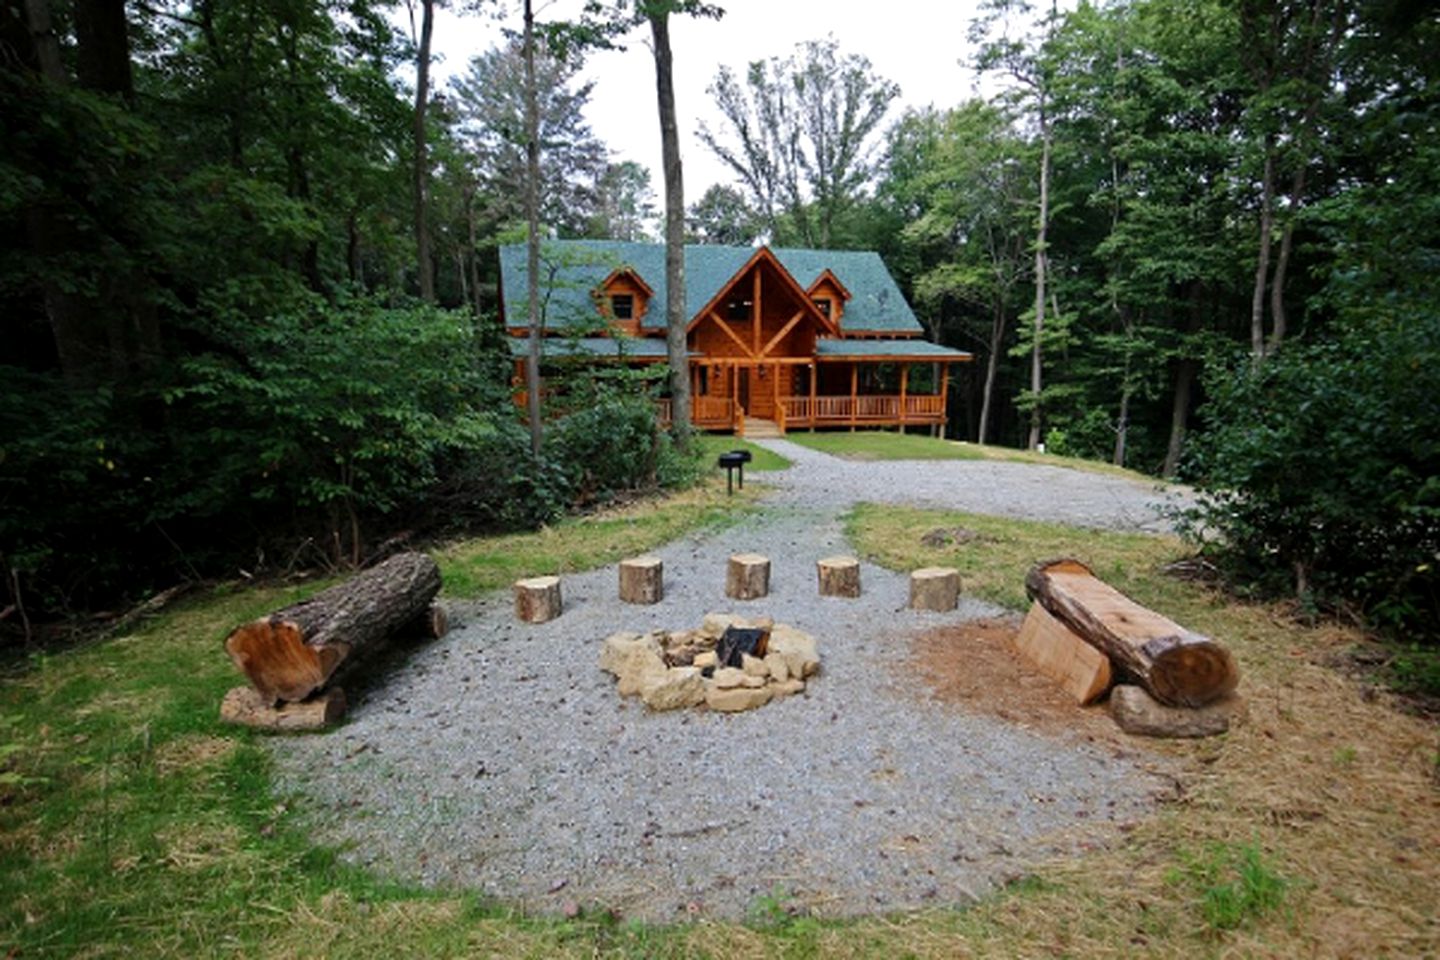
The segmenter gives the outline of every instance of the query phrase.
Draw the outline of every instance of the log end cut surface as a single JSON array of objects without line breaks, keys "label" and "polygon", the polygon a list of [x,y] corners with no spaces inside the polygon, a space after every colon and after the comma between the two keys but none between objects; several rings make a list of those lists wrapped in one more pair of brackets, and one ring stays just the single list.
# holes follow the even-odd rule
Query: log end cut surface
[{"label": "log end cut surface", "polygon": [[306,644],[302,628],[294,622],[264,617],[236,629],[225,641],[225,649],[239,670],[248,677],[261,698],[272,704],[279,700],[294,701],[302,700],[320,687],[350,651],[348,645],[341,643],[314,646]]},{"label": "log end cut surface", "polygon": [[1162,638],[1162,642],[1152,641],[1147,647],[1152,663],[1150,677],[1155,693],[1165,702],[1184,707],[1200,707],[1219,700],[1233,693],[1238,684],[1238,668],[1230,651],[1206,637],[1190,634],[1178,637]]}]

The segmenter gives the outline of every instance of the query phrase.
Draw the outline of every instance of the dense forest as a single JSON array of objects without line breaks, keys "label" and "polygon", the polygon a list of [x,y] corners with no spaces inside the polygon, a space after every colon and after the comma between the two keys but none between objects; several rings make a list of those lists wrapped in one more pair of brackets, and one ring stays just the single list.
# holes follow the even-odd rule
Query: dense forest
[{"label": "dense forest", "polygon": [[[502,3],[483,10],[515,20],[515,41],[478,54],[451,82],[432,82],[433,0],[403,6],[369,0],[5,0],[0,26],[0,378],[0,547],[6,627],[121,604],[177,580],[364,562],[396,537],[538,523],[621,490],[685,482],[695,467],[660,436],[633,383],[583,379],[534,452],[511,395],[511,363],[495,321],[496,246],[526,238],[530,188],[539,235],[653,238],[657,206],[648,168],[615,158],[586,123],[585,51],[635,39],[669,15],[722,13],[687,1],[592,4],[585,21],[519,32],[520,15]],[[990,0],[971,25],[972,64],[995,94],[944,109],[898,110],[899,91],[860,54],[818,37],[784,58],[722,66],[709,90],[722,122],[693,132],[735,175],[689,202],[690,241],[874,249],[884,256],[934,339],[977,356],[951,410],[950,436],[1093,458],[1200,483],[1210,500],[1188,523],[1224,546],[1217,555],[1245,584],[1430,636],[1440,615],[1440,137],[1440,22],[1419,0],[1132,0],[1047,11]]]}]

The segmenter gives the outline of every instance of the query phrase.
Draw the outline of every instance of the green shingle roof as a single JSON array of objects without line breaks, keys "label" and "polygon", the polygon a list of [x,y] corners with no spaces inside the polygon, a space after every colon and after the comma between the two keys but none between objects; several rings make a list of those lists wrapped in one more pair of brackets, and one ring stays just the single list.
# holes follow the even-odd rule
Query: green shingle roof
[{"label": "green shingle roof", "polygon": [[972,354],[942,346],[920,339],[891,340],[885,339],[863,340],[846,340],[820,339],[816,342],[816,357],[821,358],[868,357],[881,357],[914,360],[943,360],[962,361],[972,359]]},{"label": "green shingle roof", "polygon": [[[549,337],[542,340],[542,355],[547,358],[577,357],[620,357],[664,360],[668,357],[665,340],[627,337],[607,337],[577,338]],[[510,337],[509,345],[512,358],[519,359],[528,354],[528,337]]]},{"label": "green shingle roof", "polygon": [[[663,245],[615,241],[563,240],[543,243],[541,259],[541,298],[545,305],[547,329],[558,329],[570,324],[594,324],[597,314],[592,292],[616,269],[628,266],[655,292],[643,321],[645,330],[663,329],[666,292]],[[802,288],[808,288],[828,268],[853,296],[845,305],[841,329],[847,333],[920,333],[922,328],[877,253],[865,251],[833,251],[775,248],[771,251]],[[723,288],[755,253],[755,248],[706,245],[686,246],[686,312],[691,319]],[[523,244],[500,247],[501,281],[506,323],[516,327],[526,324],[526,252]]]}]

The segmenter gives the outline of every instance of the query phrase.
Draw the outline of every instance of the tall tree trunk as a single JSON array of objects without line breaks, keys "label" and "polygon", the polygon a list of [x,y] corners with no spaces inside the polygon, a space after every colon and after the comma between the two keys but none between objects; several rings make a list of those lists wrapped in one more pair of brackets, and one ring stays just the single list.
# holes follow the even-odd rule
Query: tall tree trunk
[{"label": "tall tree trunk", "polygon": [[1037,449],[1040,443],[1042,422],[1041,398],[1042,386],[1042,338],[1045,325],[1048,215],[1048,200],[1051,151],[1051,132],[1046,113],[1046,104],[1042,98],[1039,109],[1042,140],[1042,152],[1040,178],[1039,211],[1035,255],[1035,301],[1034,338],[1031,367],[1031,394],[1033,402],[1027,446],[1031,450]]},{"label": "tall tree trunk", "polygon": [[1116,437],[1112,457],[1112,463],[1117,466],[1125,466],[1127,450],[1129,413],[1130,404],[1133,391],[1129,381],[1129,371],[1130,359],[1127,355],[1116,428]]},{"label": "tall tree trunk", "polygon": [[1299,165],[1292,180],[1286,220],[1277,256],[1271,289],[1272,330],[1266,350],[1267,354],[1274,353],[1287,336],[1287,315],[1284,300],[1284,290],[1293,243],[1293,234],[1306,182],[1306,171],[1305,158],[1301,157],[1297,161]]},{"label": "tall tree trunk", "polygon": [[[427,125],[431,52],[435,0],[421,0],[422,18],[417,59],[417,80],[413,134],[414,159],[413,182],[414,221],[419,293],[421,298],[429,302],[435,302],[435,284],[431,237],[428,224],[428,195],[429,173]],[[526,14],[528,24],[530,15],[527,1]]]},{"label": "tall tree trunk", "polygon": [[993,305],[992,324],[980,414],[977,432],[977,443],[983,444],[987,442],[998,368],[998,358],[1003,347],[1003,340],[1007,325],[1004,309],[1004,298],[1002,293]]},{"label": "tall tree trunk", "polygon": [[351,284],[359,284],[361,280],[361,270],[360,249],[361,239],[358,224],[358,212],[352,209],[347,219],[347,245],[346,258],[348,278]]},{"label": "tall tree trunk", "polygon": [[475,214],[475,187],[472,182],[465,189],[464,201],[467,231],[467,261],[470,280],[471,306],[474,316],[478,317],[481,313],[481,300],[477,252],[477,232]]},{"label": "tall tree trunk", "polygon": [[[134,363],[146,363],[158,353],[158,329],[153,311],[143,295],[148,286],[142,271],[128,270],[121,275],[104,269],[90,276],[95,292],[79,292],[76,284],[48,276],[41,281],[43,300],[62,374],[71,384],[90,385],[106,381],[123,382]],[[81,0],[74,5],[78,78],[82,87],[97,93],[117,96],[129,104],[133,91],[123,0]],[[125,242],[124,223],[106,223],[86,230],[48,205],[36,204],[26,209],[23,220],[29,245],[44,260],[60,266],[60,272],[78,272],[73,265],[97,256],[96,233],[107,232]],[[27,42],[8,54],[38,73],[48,85],[68,86],[47,0],[24,0],[23,19]],[[9,5],[3,12],[9,21],[20,11]],[[70,201],[84,209],[88,202],[82,199]]]},{"label": "tall tree trunk", "polygon": [[129,102],[134,93],[128,45],[128,33],[124,0],[77,0],[73,7],[76,33],[76,71],[79,84],[86,89],[120,96]]},{"label": "tall tree trunk", "polygon": [[657,96],[662,142],[662,157],[665,195],[666,335],[670,393],[672,404],[671,432],[678,447],[688,449],[691,431],[690,416],[691,404],[686,336],[688,323],[685,307],[684,244],[684,210],[683,182],[672,70],[673,66],[668,27],[669,10],[662,7],[649,14],[656,71]]},{"label": "tall tree trunk", "polygon": [[[60,55],[58,40],[54,30],[48,0],[23,0],[24,37],[15,36],[12,43],[17,51],[19,60],[48,81],[59,86],[67,86],[68,80]],[[5,28],[18,26],[7,8]],[[7,29],[4,35],[10,38],[11,32]],[[15,34],[23,32],[16,29]],[[18,13],[13,15],[18,20]]]},{"label": "tall tree trunk", "polygon": [[1274,144],[1273,137],[1267,136],[1265,142],[1265,156],[1263,169],[1257,264],[1252,291],[1251,318],[1251,334],[1252,362],[1257,365],[1265,358],[1264,309],[1265,293],[1272,248],[1273,216]]},{"label": "tall tree trunk", "polygon": [[1196,366],[1193,360],[1186,358],[1178,362],[1175,373],[1171,425],[1166,457],[1162,469],[1162,476],[1170,478],[1175,475],[1182,455]]},{"label": "tall tree trunk", "polygon": [[539,271],[540,240],[539,235],[539,141],[538,94],[536,85],[534,18],[531,0],[525,0],[523,46],[525,85],[526,169],[525,202],[527,218],[527,301],[529,338],[526,362],[527,414],[531,439],[532,454],[539,457],[542,445],[540,359],[541,349]]}]

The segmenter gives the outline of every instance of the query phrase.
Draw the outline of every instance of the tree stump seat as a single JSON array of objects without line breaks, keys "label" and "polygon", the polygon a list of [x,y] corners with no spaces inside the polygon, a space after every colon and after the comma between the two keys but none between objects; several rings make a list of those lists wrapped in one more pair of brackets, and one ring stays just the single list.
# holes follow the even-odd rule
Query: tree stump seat
[{"label": "tree stump seat", "polygon": [[818,589],[821,596],[831,596],[847,598],[858,598],[861,593],[859,560],[855,557],[842,555],[823,558],[817,562]]},{"label": "tree stump seat", "polygon": [[769,591],[770,559],[758,554],[746,553],[731,556],[727,564],[726,595],[733,599],[748,600],[766,597]]},{"label": "tree stump seat", "polygon": [[912,572],[910,580],[910,600],[909,604],[912,609],[939,612],[949,612],[954,610],[958,603],[960,584],[959,571],[953,568],[935,567],[917,569]]},{"label": "tree stump seat", "polygon": [[663,599],[663,560],[652,555],[626,559],[619,564],[619,598],[625,602],[635,604],[654,604]]},{"label": "tree stump seat", "polygon": [[523,622],[535,624],[543,623],[558,617],[562,612],[561,582],[559,576],[544,576],[517,580],[514,585],[515,616]]}]

